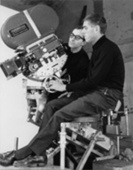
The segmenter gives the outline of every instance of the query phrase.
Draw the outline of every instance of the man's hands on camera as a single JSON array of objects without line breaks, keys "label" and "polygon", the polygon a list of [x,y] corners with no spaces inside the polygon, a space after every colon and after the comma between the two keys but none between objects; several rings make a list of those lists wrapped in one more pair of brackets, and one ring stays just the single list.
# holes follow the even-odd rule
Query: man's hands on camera
[{"label": "man's hands on camera", "polygon": [[[62,83],[64,82],[60,79],[56,80],[51,80],[49,86],[50,84],[50,89],[53,90],[60,91],[61,92],[66,91],[66,85]],[[62,93],[59,97],[58,95],[58,98],[61,98],[65,96],[69,98],[73,92],[66,92]]]},{"label": "man's hands on camera", "polygon": [[57,79],[55,80],[51,80],[49,83],[49,87],[51,90],[60,91],[61,92],[66,91],[66,85],[62,83],[64,82],[61,81],[61,79]]}]

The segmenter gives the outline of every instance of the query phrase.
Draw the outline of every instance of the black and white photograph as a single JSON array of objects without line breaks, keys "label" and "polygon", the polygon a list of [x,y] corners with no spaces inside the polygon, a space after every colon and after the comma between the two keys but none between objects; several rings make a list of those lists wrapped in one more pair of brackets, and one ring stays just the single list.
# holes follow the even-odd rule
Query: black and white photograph
[{"label": "black and white photograph", "polygon": [[133,0],[0,0],[0,170],[93,170],[133,170],[133,57]]}]

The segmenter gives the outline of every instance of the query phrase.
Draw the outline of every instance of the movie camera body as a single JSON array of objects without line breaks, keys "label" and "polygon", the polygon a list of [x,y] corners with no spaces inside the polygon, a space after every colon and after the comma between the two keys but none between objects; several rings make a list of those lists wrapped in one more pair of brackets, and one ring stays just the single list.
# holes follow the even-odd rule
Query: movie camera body
[{"label": "movie camera body", "polygon": [[16,76],[21,73],[29,79],[36,81],[43,81],[44,79],[49,77],[55,74],[57,74],[58,71],[59,73],[61,69],[65,63],[67,56],[64,50],[64,48],[63,46],[55,34],[51,34],[38,40],[25,47],[19,46],[17,49],[18,55],[14,57],[11,59],[7,60],[1,64],[1,67],[7,78],[11,78]]},{"label": "movie camera body", "polygon": [[[62,68],[67,60],[67,56],[64,49],[63,45],[59,39],[54,33],[58,26],[59,22],[58,16],[53,9],[46,5],[40,4],[25,10],[7,19],[3,25],[1,29],[1,36],[5,44],[9,47],[15,50],[16,54],[13,58],[7,60],[0,64],[2,70],[7,78],[9,79],[18,75],[21,73],[24,75],[26,81],[27,97],[27,101],[31,100],[36,99],[37,93],[42,97],[42,91],[54,92],[49,90],[48,83],[49,79],[56,78],[60,78]],[[28,104],[32,102],[28,102]]]},{"label": "movie camera body", "polygon": [[9,78],[14,77],[21,73],[28,78],[37,81],[43,80],[48,77],[51,76],[60,70],[63,66],[67,58],[64,48],[62,44],[58,38],[54,33],[58,25],[59,21],[58,17],[51,7],[44,5],[37,5],[37,6],[30,8],[11,17],[5,22],[1,30],[1,34],[2,38],[6,45],[13,49],[17,51],[17,55],[11,59],[6,60],[5,62],[1,63],[1,67],[6,77]]}]

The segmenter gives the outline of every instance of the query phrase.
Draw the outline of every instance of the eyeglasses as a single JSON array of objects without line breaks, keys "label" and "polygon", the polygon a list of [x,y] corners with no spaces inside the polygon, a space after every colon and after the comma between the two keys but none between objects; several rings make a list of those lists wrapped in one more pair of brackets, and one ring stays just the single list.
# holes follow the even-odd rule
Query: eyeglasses
[{"label": "eyeglasses", "polygon": [[76,35],[72,33],[70,34],[70,38],[74,38],[76,40],[81,40],[81,38],[84,42],[85,41],[84,37],[79,36],[81,35]]}]

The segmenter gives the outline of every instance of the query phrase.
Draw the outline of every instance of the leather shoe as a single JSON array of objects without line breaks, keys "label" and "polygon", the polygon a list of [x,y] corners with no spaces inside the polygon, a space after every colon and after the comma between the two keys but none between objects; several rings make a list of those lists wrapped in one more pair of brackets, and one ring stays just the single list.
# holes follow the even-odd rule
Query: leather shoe
[{"label": "leather shoe", "polygon": [[14,164],[12,164],[16,167],[42,167],[46,166],[47,162],[47,156],[46,155],[44,156],[36,156],[38,155],[32,156],[31,155],[26,158],[22,160],[14,161]]},{"label": "leather shoe", "polygon": [[4,159],[10,156],[14,151],[13,149],[13,151],[9,151],[1,154],[0,152],[0,158]]},{"label": "leather shoe", "polygon": [[12,151],[8,152],[1,154],[0,159],[0,165],[4,166],[8,166],[12,165],[15,160],[15,151]]}]

